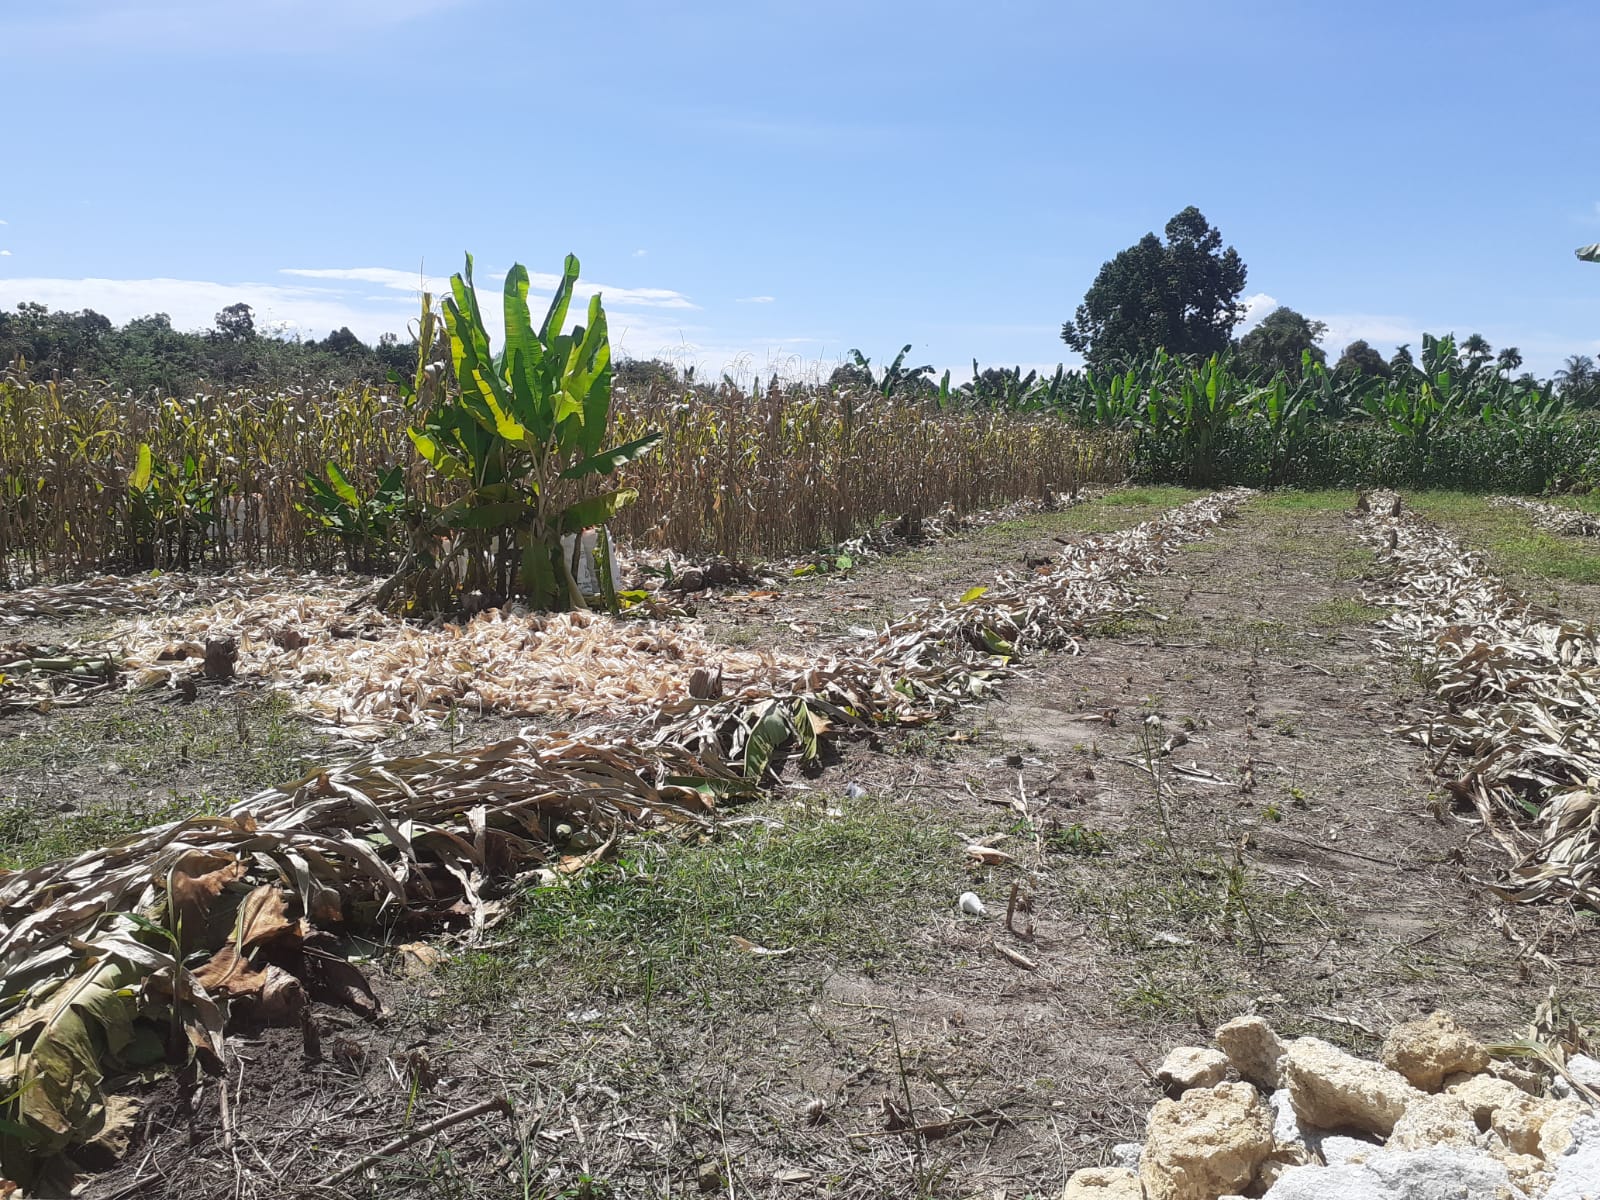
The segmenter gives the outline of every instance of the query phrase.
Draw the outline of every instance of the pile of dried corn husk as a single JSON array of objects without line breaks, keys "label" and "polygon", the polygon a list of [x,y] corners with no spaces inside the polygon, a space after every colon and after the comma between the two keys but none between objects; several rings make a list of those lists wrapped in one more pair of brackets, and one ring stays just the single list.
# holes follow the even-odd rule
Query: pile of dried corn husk
[{"label": "pile of dried corn husk", "polygon": [[41,1159],[119,1131],[128,1108],[106,1099],[117,1078],[194,1055],[214,1069],[220,1064],[227,1017],[281,1020],[295,1016],[308,996],[374,1014],[376,1005],[359,971],[337,953],[340,934],[387,919],[453,920],[477,934],[498,915],[497,895],[521,878],[574,870],[593,860],[621,827],[647,824],[701,827],[711,810],[710,795],[741,786],[684,750],[563,737],[536,741],[518,738],[468,752],[363,759],[254,796],[222,813],[157,827],[112,847],[0,877],[0,1024],[7,1043],[0,1074],[8,1124],[0,1127],[0,1173],[25,1183]]},{"label": "pile of dried corn husk", "polygon": [[579,717],[639,718],[690,698],[690,682],[695,670],[720,671],[735,687],[757,689],[804,666],[804,660],[715,646],[688,622],[613,618],[590,612],[536,614],[515,608],[489,610],[461,623],[424,626],[370,609],[349,614],[345,597],[319,598],[275,592],[251,598],[234,598],[170,617],[131,620],[115,630],[131,689],[165,686],[201,669],[206,640],[232,639],[237,674],[284,690],[304,711],[338,726],[341,735],[357,740],[381,740],[396,725],[434,725],[458,709],[526,716],[556,713]]},{"label": "pile of dried corn husk", "polygon": [[[715,646],[691,623],[576,613],[543,616],[512,608],[484,612],[463,623],[424,627],[368,609],[352,616],[339,596],[319,598],[280,592],[231,598],[174,616],[128,620],[114,631],[131,688],[163,687],[200,670],[206,641],[233,640],[237,673],[282,689],[301,707],[355,740],[380,740],[394,724],[435,724],[459,708],[516,715],[566,714],[638,727],[664,723],[663,741],[687,739],[711,753],[717,741],[756,775],[768,756],[745,754],[749,734],[766,719],[769,733],[783,723],[813,758],[819,735],[834,724],[921,723],[982,692],[1010,658],[1036,648],[1074,647],[1083,626],[1139,607],[1127,581],[1157,568],[1166,548],[1202,535],[1240,500],[1243,491],[1202,498],[1130,530],[1090,537],[1064,550],[1052,567],[1032,574],[1007,574],[955,604],[931,604],[913,611],[857,650],[824,660]],[[767,711],[775,703],[787,710],[787,719]]]},{"label": "pile of dried corn husk", "polygon": [[1551,532],[1567,535],[1592,537],[1600,536],[1600,517],[1571,508],[1522,497],[1501,496],[1490,499],[1493,506],[1515,508],[1527,513],[1537,525]]},{"label": "pile of dried corn husk", "polygon": [[1483,561],[1433,525],[1408,512],[1397,515],[1398,497],[1386,492],[1371,498],[1368,512],[1356,514],[1365,539],[1380,547],[1396,570],[1371,600],[1394,610],[1385,623],[1405,638],[1404,654],[1421,661],[1426,680],[1447,710],[1407,731],[1460,774],[1446,785],[1459,800],[1471,804],[1514,863],[1496,890],[1510,900],[1531,901],[1565,898],[1600,906],[1594,873],[1600,865],[1600,644],[1593,629],[1527,603],[1488,571]]},{"label": "pile of dried corn husk", "polygon": [[312,595],[346,589],[351,581],[343,577],[269,570],[215,575],[156,573],[128,576],[100,576],[58,585],[33,587],[0,594],[0,624],[19,625],[26,621],[57,619],[96,614],[109,615],[171,613],[200,604],[285,592]]}]

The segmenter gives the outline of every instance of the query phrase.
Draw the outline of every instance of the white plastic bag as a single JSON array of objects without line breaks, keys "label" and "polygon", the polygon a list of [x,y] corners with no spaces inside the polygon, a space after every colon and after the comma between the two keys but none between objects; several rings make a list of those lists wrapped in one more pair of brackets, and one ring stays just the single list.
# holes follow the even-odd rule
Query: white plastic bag
[{"label": "white plastic bag", "polygon": [[[580,592],[586,596],[598,595],[601,590],[596,564],[598,545],[598,528],[591,528],[583,531],[580,551],[574,578]],[[613,589],[621,591],[622,586],[621,575],[617,559],[614,540],[611,544],[610,571]],[[577,534],[567,534],[562,536],[562,552],[566,563],[571,564]]]}]

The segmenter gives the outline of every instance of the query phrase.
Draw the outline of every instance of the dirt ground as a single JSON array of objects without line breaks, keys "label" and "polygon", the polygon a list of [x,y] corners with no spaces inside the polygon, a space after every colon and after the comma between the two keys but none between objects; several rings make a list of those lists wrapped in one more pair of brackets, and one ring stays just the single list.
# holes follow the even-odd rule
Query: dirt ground
[{"label": "dirt ground", "polygon": [[[1510,909],[1485,895],[1496,852],[1448,802],[1424,755],[1396,731],[1427,712],[1407,664],[1379,653],[1361,581],[1379,568],[1343,516],[1350,494],[1261,496],[1144,587],[1148,615],[1097,630],[1079,653],[1037,658],[959,722],[847,745],[821,774],[796,775],[703,846],[630,846],[619,865],[557,896],[532,896],[490,947],[468,952],[441,939],[439,965],[367,947],[386,1016],[375,1024],[319,1006],[313,1058],[301,1030],[250,1030],[233,1039],[225,1080],[134,1085],[145,1103],[124,1161],[89,1184],[86,1196],[790,1197],[1042,1197],[1058,1195],[1066,1176],[1140,1135],[1161,1056],[1244,1011],[1263,1013],[1283,1035],[1312,1034],[1367,1052],[1393,1023],[1442,1007],[1491,1040],[1517,1033],[1552,987],[1583,1002],[1600,963],[1594,922],[1570,911]],[[199,768],[94,771],[145,751],[106,751],[106,719],[149,720],[148,701],[111,697],[51,717],[0,718],[1,794],[43,813],[222,799],[264,774],[332,750],[262,698],[221,694],[192,707]],[[828,648],[925,596],[948,596],[1093,530],[1131,524],[1187,497],[1162,488],[1010,523],[824,578],[700,599],[698,616],[730,644]],[[385,1144],[497,1096],[512,1102],[395,1149]],[[976,838],[1011,858],[982,865],[964,851]],[[962,914],[958,894],[979,895],[989,916]],[[228,1089],[229,1136],[224,1137],[218,1089]],[[335,1176],[381,1148],[371,1167]]]}]

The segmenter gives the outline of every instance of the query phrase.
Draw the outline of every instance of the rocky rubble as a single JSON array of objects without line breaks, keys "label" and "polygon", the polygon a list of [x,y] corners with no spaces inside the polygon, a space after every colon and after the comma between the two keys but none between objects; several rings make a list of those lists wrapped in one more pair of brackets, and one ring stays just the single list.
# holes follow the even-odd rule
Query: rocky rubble
[{"label": "rocky rubble", "polygon": [[[1281,1040],[1261,1017],[1247,1016],[1225,1023],[1214,1035],[1216,1047],[1177,1047],[1155,1073],[1168,1094],[1149,1113],[1144,1143],[1116,1147],[1117,1165],[1080,1170],[1069,1179],[1062,1200],[1493,1200],[1600,1200],[1600,1115],[1564,1077],[1549,1086],[1541,1074],[1491,1056],[1487,1048],[1444,1012],[1396,1027],[1384,1042],[1379,1063],[1361,1058],[1313,1037]],[[1600,1080],[1600,1062],[1579,1055],[1568,1060],[1566,1075],[1581,1085]]]}]

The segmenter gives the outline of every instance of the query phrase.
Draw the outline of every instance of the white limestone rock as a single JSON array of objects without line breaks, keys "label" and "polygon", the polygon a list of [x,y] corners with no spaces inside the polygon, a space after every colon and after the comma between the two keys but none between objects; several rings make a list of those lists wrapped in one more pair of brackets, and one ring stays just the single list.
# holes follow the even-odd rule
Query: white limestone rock
[{"label": "white limestone rock", "polygon": [[1248,1187],[1273,1148],[1273,1114],[1254,1087],[1247,1083],[1223,1083],[1212,1088],[1191,1090],[1178,1100],[1161,1099],[1150,1112],[1139,1173],[1147,1200],[1207,1200]]},{"label": "white limestone rock", "polygon": [[1282,1075],[1301,1126],[1326,1130],[1352,1129],[1387,1137],[1408,1106],[1424,1095],[1397,1072],[1347,1053],[1319,1039],[1304,1037],[1289,1042],[1282,1064]]},{"label": "white limestone rock", "polygon": [[1179,1046],[1170,1052],[1156,1072],[1156,1078],[1165,1088],[1170,1096],[1177,1097],[1192,1089],[1213,1087],[1225,1079],[1229,1064],[1227,1056],[1219,1051],[1197,1047]]},{"label": "white limestone rock", "polygon": [[1254,1015],[1237,1017],[1215,1030],[1214,1039],[1241,1078],[1265,1091],[1276,1090],[1281,1084],[1279,1063],[1285,1052],[1285,1046],[1263,1018]]},{"label": "white limestone rock", "polygon": [[1436,1147],[1475,1148],[1479,1146],[1481,1136],[1472,1114],[1460,1099],[1451,1095],[1428,1094],[1411,1103],[1394,1126],[1386,1145],[1390,1150],[1418,1150]]},{"label": "white limestone rock", "polygon": [[1586,1116],[1574,1122],[1570,1128],[1571,1139],[1567,1147],[1550,1165],[1552,1178],[1543,1200],[1593,1200],[1600,1195],[1600,1117]]},{"label": "white limestone rock", "polygon": [[1524,1200],[1521,1192],[1514,1188],[1503,1165],[1483,1151],[1445,1148],[1412,1151],[1379,1151],[1362,1163],[1323,1168],[1305,1167],[1290,1170],[1265,1195],[1264,1200]]},{"label": "white limestone rock", "polygon": [[1138,1177],[1134,1172],[1120,1167],[1099,1167],[1082,1169],[1074,1173],[1067,1181],[1061,1200],[1143,1200],[1144,1193]]},{"label": "white limestone rock", "polygon": [[1477,1073],[1486,1070],[1490,1061],[1487,1049],[1459,1025],[1449,1013],[1435,1012],[1424,1019],[1399,1025],[1390,1032],[1383,1045],[1381,1060],[1386,1066],[1402,1075],[1415,1087],[1430,1092],[1439,1090],[1446,1076],[1455,1073]]}]

